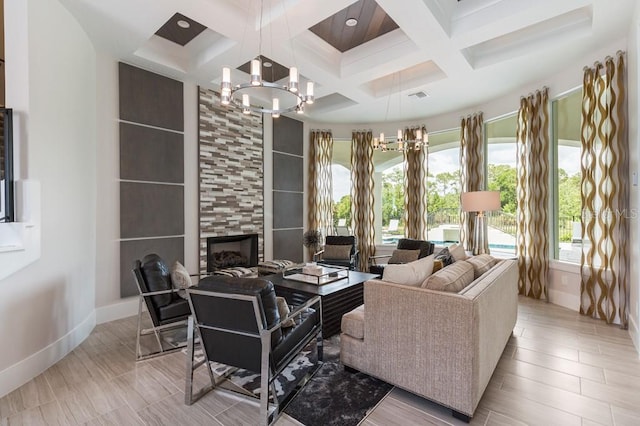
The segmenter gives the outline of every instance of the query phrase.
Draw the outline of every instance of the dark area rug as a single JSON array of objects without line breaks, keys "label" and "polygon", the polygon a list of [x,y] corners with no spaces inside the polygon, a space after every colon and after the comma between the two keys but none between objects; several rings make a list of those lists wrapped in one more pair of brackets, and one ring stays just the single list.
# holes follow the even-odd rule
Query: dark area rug
[{"label": "dark area rug", "polygon": [[[346,372],[340,361],[340,344],[339,335],[323,341],[323,364],[285,408],[284,412],[307,426],[353,426],[357,425],[378,402],[387,395],[394,386],[360,372],[354,373]],[[314,371],[317,352],[310,347],[302,351],[298,357],[291,363],[275,381],[276,392],[279,400],[294,390],[300,379]],[[236,386],[229,388],[238,391],[243,391],[250,395],[260,396],[260,376],[247,370],[233,369],[223,364],[211,363],[210,367],[215,377],[227,376],[226,384]],[[203,358],[202,349],[197,345],[195,352],[196,361]]]},{"label": "dark area rug", "polygon": [[356,426],[378,402],[389,393],[393,386],[363,373],[352,373],[346,372],[339,359],[339,336],[324,341],[324,364],[283,411],[307,426],[331,425],[348,426]]}]

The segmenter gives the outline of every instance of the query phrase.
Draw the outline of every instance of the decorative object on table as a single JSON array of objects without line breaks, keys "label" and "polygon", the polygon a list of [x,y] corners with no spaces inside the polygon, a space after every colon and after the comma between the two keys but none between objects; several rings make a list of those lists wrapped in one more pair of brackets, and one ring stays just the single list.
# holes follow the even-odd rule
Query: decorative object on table
[{"label": "decorative object on table", "polygon": [[302,266],[298,265],[286,269],[283,273],[283,278],[287,279],[315,285],[321,285],[326,284],[347,278],[349,277],[349,268],[347,267],[319,265],[314,263],[310,263]]},{"label": "decorative object on table", "polygon": [[487,233],[487,226],[485,212],[490,211],[499,210],[501,206],[500,201],[500,193],[497,191],[473,191],[469,192],[465,192],[461,194],[461,207],[464,212],[476,212],[474,228],[473,255],[486,254],[490,253],[488,244]]},{"label": "decorative object on table", "polygon": [[318,251],[322,244],[322,233],[318,230],[307,230],[303,235],[303,245],[309,250],[311,257]]}]

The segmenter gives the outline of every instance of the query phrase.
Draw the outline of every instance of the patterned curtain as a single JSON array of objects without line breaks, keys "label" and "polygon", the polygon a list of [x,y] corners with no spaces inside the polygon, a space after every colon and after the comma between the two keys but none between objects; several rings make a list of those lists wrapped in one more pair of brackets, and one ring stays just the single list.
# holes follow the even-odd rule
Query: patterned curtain
[{"label": "patterned curtain", "polygon": [[624,53],[619,52],[616,58],[607,57],[604,64],[598,63],[584,70],[581,137],[582,143],[581,161],[582,223],[582,233],[583,249],[581,259],[581,313],[613,323],[618,320],[623,328],[628,328],[629,275],[629,254],[628,239],[629,231],[628,210],[629,206],[627,113],[626,74]]},{"label": "patterned curtain", "polygon": [[425,147],[419,150],[404,150],[404,163],[405,217],[405,236],[408,238],[427,240],[427,171],[428,149]]},{"label": "patterned curtain", "polygon": [[308,226],[308,230],[316,230],[321,232],[323,237],[327,235],[333,234],[332,193],[332,179],[331,164],[333,148],[333,140],[331,131],[311,131],[310,135],[309,170]]},{"label": "patterned curtain", "polygon": [[517,183],[516,187],[517,193],[517,248],[519,272],[519,293],[537,299],[547,299],[547,279],[549,264],[548,254],[549,250],[548,216],[549,172],[548,160],[549,156],[549,119],[548,88],[544,89],[521,99],[517,127]]},{"label": "patterned curtain", "polygon": [[[484,150],[483,129],[483,114],[480,112],[462,119],[461,124],[461,139],[460,162],[461,166],[460,185],[461,192],[478,191],[484,189],[484,161],[483,154]],[[474,245],[474,231],[475,213],[466,212],[460,211],[460,219],[461,227],[460,236],[460,244],[464,246],[466,250],[472,250]]]},{"label": "patterned curtain", "polygon": [[369,257],[375,254],[374,204],[374,175],[372,131],[365,132],[352,132],[351,159],[351,181],[352,217],[354,233],[359,251],[359,261],[358,270],[367,271]]}]

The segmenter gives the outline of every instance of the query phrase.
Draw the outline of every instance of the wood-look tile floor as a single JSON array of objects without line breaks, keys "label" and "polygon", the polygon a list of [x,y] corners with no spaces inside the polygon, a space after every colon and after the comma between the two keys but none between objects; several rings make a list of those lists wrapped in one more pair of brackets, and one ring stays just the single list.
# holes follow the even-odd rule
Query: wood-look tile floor
[{"label": "wood-look tile floor", "polygon": [[[517,325],[472,420],[471,425],[640,425],[640,360],[626,331],[557,306],[521,297]],[[185,356],[179,352],[136,363],[134,358],[136,320],[132,317],[99,325],[83,343],[59,362],[23,386],[0,399],[0,425],[164,425],[252,425],[257,423],[257,406],[240,397],[217,391],[210,392],[192,406],[184,405]],[[395,389],[361,422],[362,426],[417,425],[464,425],[451,417],[450,411],[402,390]],[[278,421],[278,425],[300,425],[284,414]],[[196,381],[199,387],[209,379],[201,368]]]}]

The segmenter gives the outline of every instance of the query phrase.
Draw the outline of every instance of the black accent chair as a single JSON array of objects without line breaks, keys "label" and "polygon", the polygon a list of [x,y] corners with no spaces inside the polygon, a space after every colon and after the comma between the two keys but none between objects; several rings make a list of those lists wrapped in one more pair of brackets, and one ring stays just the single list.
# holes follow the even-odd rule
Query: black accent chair
[{"label": "black accent chair", "polygon": [[[176,345],[171,345],[167,342],[163,343],[161,339],[161,333],[174,328],[186,327],[190,311],[188,301],[178,296],[178,289],[173,288],[169,269],[164,261],[156,254],[151,254],[144,257],[142,261],[136,259],[132,270],[139,292],[139,299],[138,322],[136,342],[136,360],[141,360],[175,351],[185,346],[186,342]],[[160,351],[142,355],[140,341],[142,336],[154,333]],[[147,329],[142,329],[143,303],[145,304],[153,326]]]},{"label": "black accent chair", "polygon": [[[435,245],[429,241],[404,238],[398,240],[396,249],[401,250],[420,250],[418,257],[419,259],[433,254]],[[386,264],[378,264],[379,259],[390,258],[392,255],[378,255],[369,257],[369,272],[375,274],[382,276]]]},{"label": "black accent chair", "polygon": [[[359,252],[357,248],[357,241],[355,236],[326,236],[324,249],[314,254],[314,261],[329,265],[332,265],[346,267],[352,270],[356,270],[358,264]],[[342,251],[340,250],[335,250],[336,246],[350,246],[350,250],[344,253],[339,257],[335,255],[337,251]]]},{"label": "black accent chair", "polygon": [[[209,362],[216,362],[251,371],[260,375],[260,424],[270,424],[276,421],[280,412],[297,392],[292,392],[279,400],[276,393],[275,380],[306,346],[315,341],[318,359],[314,370],[301,379],[302,384],[320,367],[322,359],[322,335],[321,300],[319,296],[313,297],[304,304],[295,308],[286,318],[281,318],[278,311],[274,286],[270,281],[260,278],[239,278],[223,276],[211,276],[202,279],[197,285],[186,290],[193,314],[188,323],[187,356],[187,374],[185,394],[185,404],[190,405],[217,385],[211,369],[207,368],[212,383],[195,392],[193,388],[193,373],[201,365],[209,366]],[[204,361],[194,362],[194,344],[199,337],[204,353]],[[296,322],[295,326],[283,329],[282,324],[292,318]]]}]

